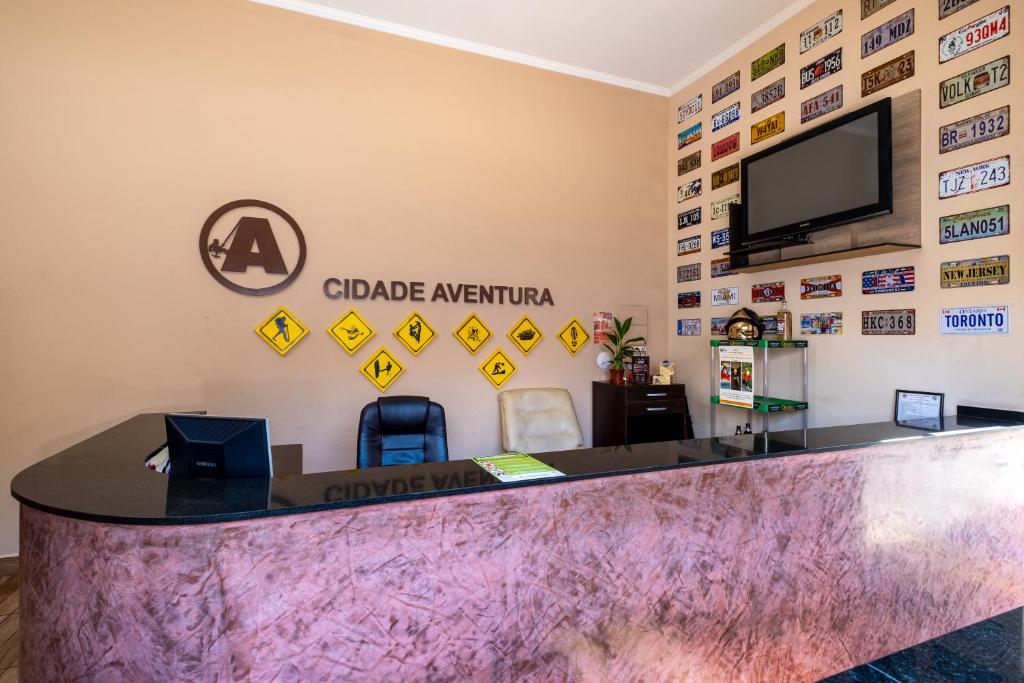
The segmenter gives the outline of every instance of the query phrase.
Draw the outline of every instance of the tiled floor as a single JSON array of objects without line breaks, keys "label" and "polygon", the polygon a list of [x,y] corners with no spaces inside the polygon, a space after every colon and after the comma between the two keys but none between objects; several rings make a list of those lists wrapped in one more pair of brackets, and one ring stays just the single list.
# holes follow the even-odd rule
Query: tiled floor
[{"label": "tiled floor", "polygon": [[1019,608],[893,654],[826,679],[821,683],[930,683],[934,682],[1005,683],[1019,683],[1024,681],[1024,608]]},{"label": "tiled floor", "polygon": [[18,576],[0,576],[0,683],[14,683],[18,682],[19,632],[19,580]]}]

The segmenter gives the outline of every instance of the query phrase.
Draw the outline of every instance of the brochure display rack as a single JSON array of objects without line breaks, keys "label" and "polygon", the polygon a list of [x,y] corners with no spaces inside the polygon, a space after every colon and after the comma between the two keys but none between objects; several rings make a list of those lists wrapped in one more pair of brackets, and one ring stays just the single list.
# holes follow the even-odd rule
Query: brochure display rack
[{"label": "brochure display rack", "polygon": [[[711,410],[710,419],[711,435],[716,434],[716,407],[735,408],[761,414],[761,432],[769,433],[769,415],[777,413],[801,412],[803,430],[807,430],[808,388],[808,341],[802,340],[710,340],[711,381]],[[800,400],[773,396],[770,390],[770,360],[773,355],[789,350],[800,350],[802,354],[802,393]],[[754,376],[753,365],[759,349],[762,357],[760,378]],[[735,353],[723,353],[722,348],[737,348]],[[742,352],[746,352],[749,363],[743,363]],[[725,359],[733,356],[737,358],[733,363]],[[760,379],[760,393],[754,393]]]}]

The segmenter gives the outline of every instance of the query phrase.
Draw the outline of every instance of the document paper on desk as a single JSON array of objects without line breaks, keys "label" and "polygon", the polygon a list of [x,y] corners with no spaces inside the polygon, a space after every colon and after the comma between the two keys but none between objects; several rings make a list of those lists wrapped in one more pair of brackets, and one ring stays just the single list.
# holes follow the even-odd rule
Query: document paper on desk
[{"label": "document paper on desk", "polygon": [[502,482],[513,482],[565,476],[563,473],[540,461],[526,454],[518,453],[507,453],[499,455],[473,458],[473,461]]}]

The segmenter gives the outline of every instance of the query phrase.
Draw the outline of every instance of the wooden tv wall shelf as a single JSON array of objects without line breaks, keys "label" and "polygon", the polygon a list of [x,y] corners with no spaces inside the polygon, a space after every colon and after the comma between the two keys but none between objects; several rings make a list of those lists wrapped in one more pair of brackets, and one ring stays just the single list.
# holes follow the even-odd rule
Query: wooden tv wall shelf
[{"label": "wooden tv wall shelf", "polygon": [[750,254],[748,265],[730,269],[737,272],[754,272],[838,260],[919,248],[921,247],[921,91],[917,90],[893,99],[892,104],[893,150],[893,213],[887,215],[811,233],[810,242]]}]

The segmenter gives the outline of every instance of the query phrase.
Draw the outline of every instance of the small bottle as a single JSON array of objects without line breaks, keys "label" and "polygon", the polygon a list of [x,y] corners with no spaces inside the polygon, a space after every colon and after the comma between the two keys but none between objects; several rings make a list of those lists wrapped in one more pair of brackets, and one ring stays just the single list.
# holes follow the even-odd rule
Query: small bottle
[{"label": "small bottle", "polygon": [[791,311],[789,311],[785,300],[783,300],[780,311],[776,314],[778,334],[778,339],[783,340],[792,340],[792,328],[793,320]]},{"label": "small bottle", "polygon": [[748,423],[745,423],[745,428],[744,426],[743,434],[752,434],[752,430],[751,425],[748,421]]}]

